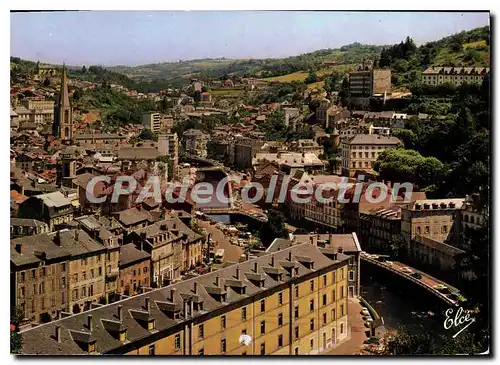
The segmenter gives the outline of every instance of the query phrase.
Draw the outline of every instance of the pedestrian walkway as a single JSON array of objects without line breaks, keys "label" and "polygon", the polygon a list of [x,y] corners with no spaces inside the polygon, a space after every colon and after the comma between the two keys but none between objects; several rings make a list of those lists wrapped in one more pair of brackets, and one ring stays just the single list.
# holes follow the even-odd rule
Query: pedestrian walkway
[{"label": "pedestrian walkway", "polygon": [[340,344],[334,348],[321,354],[322,355],[353,355],[361,352],[364,346],[363,343],[368,338],[366,335],[367,327],[364,326],[364,321],[362,317],[361,310],[363,309],[358,299],[354,298],[350,298],[348,301],[348,324],[351,328],[351,334],[350,339]]}]

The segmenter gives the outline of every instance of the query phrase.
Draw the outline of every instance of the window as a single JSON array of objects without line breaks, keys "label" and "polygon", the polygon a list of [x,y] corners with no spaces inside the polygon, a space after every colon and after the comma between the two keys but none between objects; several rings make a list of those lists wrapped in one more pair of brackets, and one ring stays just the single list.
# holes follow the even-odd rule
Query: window
[{"label": "window", "polygon": [[66,297],[65,292],[62,292],[61,295],[61,300],[62,304],[65,304],[66,302]]},{"label": "window", "polygon": [[88,295],[91,296],[93,296],[93,287],[92,283],[89,287]]},{"label": "window", "polygon": [[310,290],[311,292],[314,291],[314,280],[311,280],[310,283]]},{"label": "window", "polygon": [[32,279],[36,279],[36,274],[35,270],[31,270],[31,277]]},{"label": "window", "polygon": [[294,352],[295,355],[299,355],[299,348],[297,347],[295,347]]},{"label": "window", "polygon": [[86,273],[84,270],[82,273],[82,280],[86,280]]},{"label": "window", "polygon": [[344,278],[344,268],[341,268],[340,272],[341,274],[341,280],[345,279]]},{"label": "window", "polygon": [[87,259],[85,258],[83,259],[81,259],[81,265],[86,265],[87,263]]},{"label": "window", "polygon": [[20,275],[20,281],[23,282],[25,281],[25,272],[21,272]]},{"label": "window", "polygon": [[327,303],[327,295],[325,294],[323,294],[322,299],[323,304],[321,305],[325,306]]},{"label": "window", "polygon": [[81,292],[81,294],[82,292],[81,297],[86,297],[86,287],[82,287]]},{"label": "window", "polygon": [[278,295],[278,304],[281,305],[283,304],[283,294],[281,291]]},{"label": "window", "polygon": [[148,348],[148,354],[151,355],[155,355],[155,344],[151,345]]},{"label": "window", "polygon": [[312,337],[310,340],[310,349],[313,350],[314,346],[314,340]]},{"label": "window", "polygon": [[91,269],[90,272],[90,278],[94,278],[94,269]]},{"label": "window", "polygon": [[148,272],[148,268],[146,267],[144,267],[143,270],[143,274],[147,273]]},{"label": "window", "polygon": [[246,335],[247,334],[247,330],[245,329],[243,329],[241,333],[242,335]]},{"label": "window", "polygon": [[294,329],[294,333],[295,339],[298,339],[299,337],[299,326],[296,326]]},{"label": "window", "polygon": [[263,342],[262,344],[261,342],[260,349],[260,353],[261,355],[265,355],[265,342]]},{"label": "window", "polygon": [[323,324],[326,324],[327,322],[327,313],[325,313],[327,312],[323,313],[322,318],[323,316]]},{"label": "window", "polygon": [[204,348],[202,348],[198,350],[198,355],[204,355]]},{"label": "window", "polygon": [[425,233],[428,234],[430,233],[430,229],[429,226],[426,226],[425,229]]},{"label": "window", "polygon": [[314,311],[314,299],[311,299],[310,302],[310,310],[311,312]]},{"label": "window", "polygon": [[344,286],[341,286],[340,290],[341,288],[341,298],[344,298]]},{"label": "window", "polygon": [[283,315],[284,314],[280,313],[278,315],[278,326],[282,326],[283,324]]},{"label": "window", "polygon": [[343,334],[344,332],[344,325],[342,322],[340,325],[340,333]]},{"label": "window", "polygon": [[261,312],[265,312],[265,299],[261,299],[260,304],[260,308]]},{"label": "window", "polygon": [[101,265],[98,269],[98,275],[101,276],[102,276],[102,269]]},{"label": "window", "polygon": [[447,227],[445,224],[442,228],[442,232],[445,233],[447,233]]},{"label": "window", "polygon": [[45,292],[45,286],[43,281],[42,281],[39,286],[39,294],[44,294]]},{"label": "window", "polygon": [[416,229],[417,234],[420,234],[421,233],[421,229],[420,226],[417,226]]},{"label": "window", "polygon": [[247,318],[247,312],[246,307],[243,307],[242,309],[241,316],[242,320],[246,320]]},{"label": "window", "polygon": [[294,311],[294,318],[297,319],[298,319],[299,315],[299,307],[297,306],[295,306]]},{"label": "window", "polygon": [[261,321],[260,324],[260,330],[261,334],[265,334],[265,321]]},{"label": "window", "polygon": [[221,317],[221,328],[224,329],[226,328],[226,316],[224,315],[222,316]]},{"label": "window", "polygon": [[65,263],[61,263],[61,271],[64,272],[66,271],[66,264]]},{"label": "window", "polygon": [[311,319],[310,322],[310,330],[313,331],[314,329],[314,319]]},{"label": "window", "polygon": [[221,340],[221,353],[226,353],[226,340],[225,338]]},{"label": "window", "polygon": [[323,277],[323,286],[327,286],[327,277],[325,274]]},{"label": "window", "polygon": [[61,288],[65,288],[66,286],[66,279],[67,278],[63,277],[61,279]]},{"label": "window", "polygon": [[26,288],[22,287],[20,289],[20,297],[23,298],[24,298],[25,294],[25,289]]},{"label": "window", "polygon": [[280,335],[278,335],[278,348],[284,347],[283,346],[283,337],[280,333]]},{"label": "window", "polygon": [[175,337],[174,348],[175,346],[175,351],[179,351],[181,347],[181,341],[180,334],[176,334]]},{"label": "window", "polygon": [[332,313],[332,320],[333,322],[336,318],[335,308],[334,310],[333,308]]},{"label": "window", "polygon": [[342,303],[340,307],[341,312],[341,316],[345,315],[344,314],[344,306]]},{"label": "window", "polygon": [[332,273],[332,283],[336,283],[336,275],[334,270]]},{"label": "window", "polygon": [[299,297],[299,286],[297,286],[299,285],[295,286],[295,297]]},{"label": "window", "polygon": [[354,280],[354,271],[350,270],[352,271],[349,271],[349,280],[352,281]]},{"label": "window", "polygon": [[202,324],[200,324],[198,328],[198,335],[199,339],[203,339],[204,335],[204,325]]},{"label": "window", "polygon": [[42,267],[41,270],[41,276],[46,276],[46,267]]}]

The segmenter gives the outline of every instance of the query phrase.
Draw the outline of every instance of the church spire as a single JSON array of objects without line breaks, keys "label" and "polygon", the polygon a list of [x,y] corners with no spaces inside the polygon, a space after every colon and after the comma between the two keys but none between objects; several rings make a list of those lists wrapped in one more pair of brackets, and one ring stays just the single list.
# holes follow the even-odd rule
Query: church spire
[{"label": "church spire", "polygon": [[66,71],[66,67],[64,63],[63,65],[61,81],[61,84],[58,103],[61,106],[70,106],[69,97],[67,82]]}]

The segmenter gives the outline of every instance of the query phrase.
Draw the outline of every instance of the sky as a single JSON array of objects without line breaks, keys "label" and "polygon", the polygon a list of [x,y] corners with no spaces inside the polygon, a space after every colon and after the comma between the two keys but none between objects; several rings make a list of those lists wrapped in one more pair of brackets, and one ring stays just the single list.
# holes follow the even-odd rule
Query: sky
[{"label": "sky", "polygon": [[354,42],[382,45],[398,43],[409,35],[418,44],[438,39],[451,34],[489,24],[489,13],[397,12],[355,12],[241,11],[81,11],[68,12],[11,13],[11,56],[42,62],[75,65],[135,65],[204,58],[273,58],[291,56],[326,48],[337,48]]}]

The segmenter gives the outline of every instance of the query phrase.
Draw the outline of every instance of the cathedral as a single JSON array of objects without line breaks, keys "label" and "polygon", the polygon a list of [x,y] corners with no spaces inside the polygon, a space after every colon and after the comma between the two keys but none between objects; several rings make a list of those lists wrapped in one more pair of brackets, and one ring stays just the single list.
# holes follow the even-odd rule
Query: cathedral
[{"label": "cathedral", "polygon": [[63,65],[60,90],[59,95],[54,108],[54,114],[53,133],[54,137],[58,138],[64,141],[70,142],[73,137],[73,113],[71,105],[70,106],[68,87],[68,82],[66,74],[66,67]]}]

